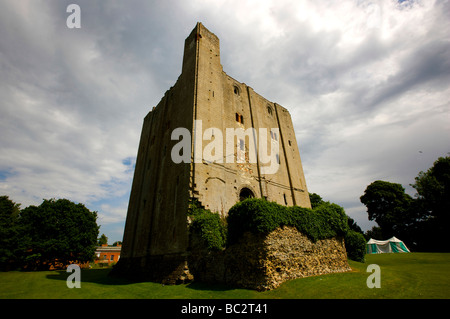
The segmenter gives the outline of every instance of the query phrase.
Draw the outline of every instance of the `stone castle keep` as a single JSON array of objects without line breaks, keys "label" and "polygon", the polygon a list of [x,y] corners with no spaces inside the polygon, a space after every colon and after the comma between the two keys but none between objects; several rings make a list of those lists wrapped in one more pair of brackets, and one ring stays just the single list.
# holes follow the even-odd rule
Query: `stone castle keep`
[{"label": "stone castle keep", "polygon": [[[124,233],[121,258],[117,266],[120,271],[131,273],[141,278],[159,281],[189,273],[189,263],[190,247],[187,214],[190,199],[196,199],[204,207],[225,216],[230,208],[237,202],[248,197],[265,198],[283,205],[296,205],[304,207],[311,207],[292,121],[289,112],[283,107],[264,98],[247,85],[236,80],[224,72],[220,60],[219,38],[198,22],[185,42],[182,72],[174,86],[169,89],[159,103],[144,118]],[[262,161],[257,149],[255,161],[250,160],[252,148],[260,148],[261,143],[266,139],[264,145],[268,145],[268,152],[279,164],[275,173],[269,174],[264,168],[271,164]],[[267,129],[267,135],[246,134],[233,136],[232,140],[226,139],[226,133],[229,128],[246,130],[253,127],[258,134],[260,128]],[[182,140],[190,146],[178,151],[175,146],[181,142],[181,136],[172,136],[176,128],[186,128],[191,140]],[[217,147],[211,152],[211,142],[223,138],[223,146]],[[176,148],[176,155],[189,159],[176,163],[173,159],[173,153]],[[215,155],[213,161],[197,156],[206,153]],[[277,154],[270,154],[272,148]],[[230,155],[230,142],[233,147]]]}]

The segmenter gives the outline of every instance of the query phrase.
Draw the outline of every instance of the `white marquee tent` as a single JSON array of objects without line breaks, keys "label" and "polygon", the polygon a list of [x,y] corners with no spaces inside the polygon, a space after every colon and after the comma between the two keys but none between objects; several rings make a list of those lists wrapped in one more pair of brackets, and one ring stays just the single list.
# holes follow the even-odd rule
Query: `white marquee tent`
[{"label": "white marquee tent", "polygon": [[395,253],[410,252],[409,250],[403,242],[395,237],[383,241],[377,240],[371,238],[367,243],[367,254],[388,253]]}]

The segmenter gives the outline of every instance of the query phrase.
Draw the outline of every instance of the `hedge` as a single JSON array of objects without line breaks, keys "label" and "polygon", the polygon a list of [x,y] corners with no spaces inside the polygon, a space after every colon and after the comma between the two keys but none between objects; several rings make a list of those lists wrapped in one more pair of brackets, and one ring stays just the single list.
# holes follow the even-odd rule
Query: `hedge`
[{"label": "hedge", "polygon": [[230,210],[228,216],[228,244],[233,244],[241,237],[244,232],[260,233],[267,234],[279,227],[286,226],[292,226],[296,228],[314,242],[318,240],[338,236],[344,236],[348,230],[347,217],[343,209],[338,205],[325,202],[314,209],[303,208],[298,206],[294,206],[288,207],[280,205],[274,202],[270,202],[263,199],[256,199],[252,198],[235,204]]},{"label": "hedge", "polygon": [[267,234],[279,227],[286,226],[292,226],[296,228],[314,242],[318,240],[339,236],[343,236],[348,257],[354,261],[364,262],[365,250],[365,239],[362,234],[350,229],[348,225],[348,218],[343,208],[336,204],[326,202],[322,202],[313,209],[304,208],[297,206],[286,207],[263,199],[253,199],[255,198],[236,203],[229,211],[227,220],[228,226],[228,245],[236,243],[243,233],[247,232]]},{"label": "hedge", "polygon": [[366,240],[362,234],[353,230],[349,230],[346,234],[344,238],[345,244],[346,249],[348,258],[356,261],[363,262],[365,261],[366,245]]},{"label": "hedge", "polygon": [[318,240],[340,236],[344,237],[348,258],[358,261],[363,262],[365,253],[365,240],[363,235],[350,229],[344,209],[338,205],[328,202],[324,202],[312,209],[295,206],[287,207],[262,199],[251,198],[235,204],[229,211],[226,221],[217,214],[205,209],[195,200],[191,202],[188,214],[193,220],[189,231],[198,233],[210,250],[220,250],[237,242],[245,232],[251,232],[255,234],[267,234],[282,226],[293,226],[315,243]]},{"label": "hedge", "polygon": [[199,235],[202,239],[209,250],[221,250],[225,248],[227,239],[227,230],[225,221],[221,219],[218,213],[214,213],[209,210],[202,207],[198,202],[193,200],[190,204],[188,214],[192,219],[193,221],[190,227],[190,231]]}]

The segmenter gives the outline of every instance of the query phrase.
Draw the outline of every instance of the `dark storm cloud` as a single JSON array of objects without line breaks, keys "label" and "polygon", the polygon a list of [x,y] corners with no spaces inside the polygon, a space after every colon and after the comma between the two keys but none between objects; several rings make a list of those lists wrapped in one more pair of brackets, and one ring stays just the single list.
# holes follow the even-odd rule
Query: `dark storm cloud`
[{"label": "dark storm cloud", "polygon": [[435,40],[430,43],[426,43],[415,51],[411,52],[400,64],[400,71],[390,77],[383,83],[374,89],[375,96],[368,104],[372,107],[405,94],[412,90],[419,89],[427,89],[433,91],[438,91],[447,88],[450,81],[450,40],[443,41],[441,40]]},{"label": "dark storm cloud", "polygon": [[129,164],[135,159],[143,117],[176,81],[180,73],[185,39],[199,20],[220,38],[221,60],[225,72],[250,86],[263,96],[288,108],[293,120],[309,190],[343,206],[360,225],[369,226],[365,209],[359,202],[359,197],[370,182],[380,178],[408,185],[419,171],[427,169],[437,157],[450,151],[449,103],[450,89],[448,2],[342,1],[337,2],[299,1],[80,1],[75,2],[81,7],[81,29],[66,28],[67,6],[73,1],[4,1],[0,11],[0,149],[0,191],[25,205],[38,203],[44,198],[61,196],[96,205],[105,224],[124,221],[132,175]]}]

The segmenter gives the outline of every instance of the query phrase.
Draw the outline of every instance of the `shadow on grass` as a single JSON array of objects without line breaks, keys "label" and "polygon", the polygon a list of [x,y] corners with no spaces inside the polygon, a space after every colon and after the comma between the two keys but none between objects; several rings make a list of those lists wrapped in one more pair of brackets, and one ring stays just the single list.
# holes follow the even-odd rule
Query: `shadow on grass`
[{"label": "shadow on grass", "polygon": [[[131,280],[124,278],[109,275],[111,269],[81,269],[81,282],[88,282],[103,285],[127,285],[144,282],[148,281]],[[195,281],[187,284],[181,284],[187,288],[200,291],[213,291],[218,292],[231,291],[237,289],[236,287],[229,286],[222,284],[214,284]],[[65,270],[55,270],[50,274],[46,275],[47,279],[56,280],[67,281],[67,278],[74,273],[70,272],[66,272]],[[155,284],[165,286],[160,283],[156,282],[148,282]]]},{"label": "shadow on grass", "polygon": [[[110,269],[81,269],[81,282],[88,282],[100,284],[105,285],[123,285],[132,284],[135,282],[122,278],[114,277],[109,275]],[[55,280],[59,280],[66,281],[73,272],[67,272],[64,270],[59,270],[52,273],[53,274],[46,275],[47,279]]]},{"label": "shadow on grass", "polygon": [[237,289],[236,287],[229,286],[222,284],[215,284],[200,282],[194,282],[196,281],[189,283],[186,287],[190,289],[196,290],[207,291],[215,291],[219,292],[229,291]]},{"label": "shadow on grass", "polygon": [[[133,284],[146,281],[136,281],[114,276],[110,276],[109,274],[112,269],[81,269],[81,282],[87,282],[94,283],[104,285],[124,285]],[[234,287],[228,286],[221,284],[215,284],[199,282],[192,282],[184,286],[190,289],[202,291],[215,291],[217,292],[234,290]],[[66,281],[73,272],[67,272],[64,270],[58,270],[53,272],[50,274],[46,275],[47,279],[56,280]],[[161,283],[153,282],[152,283],[159,284]]]}]

